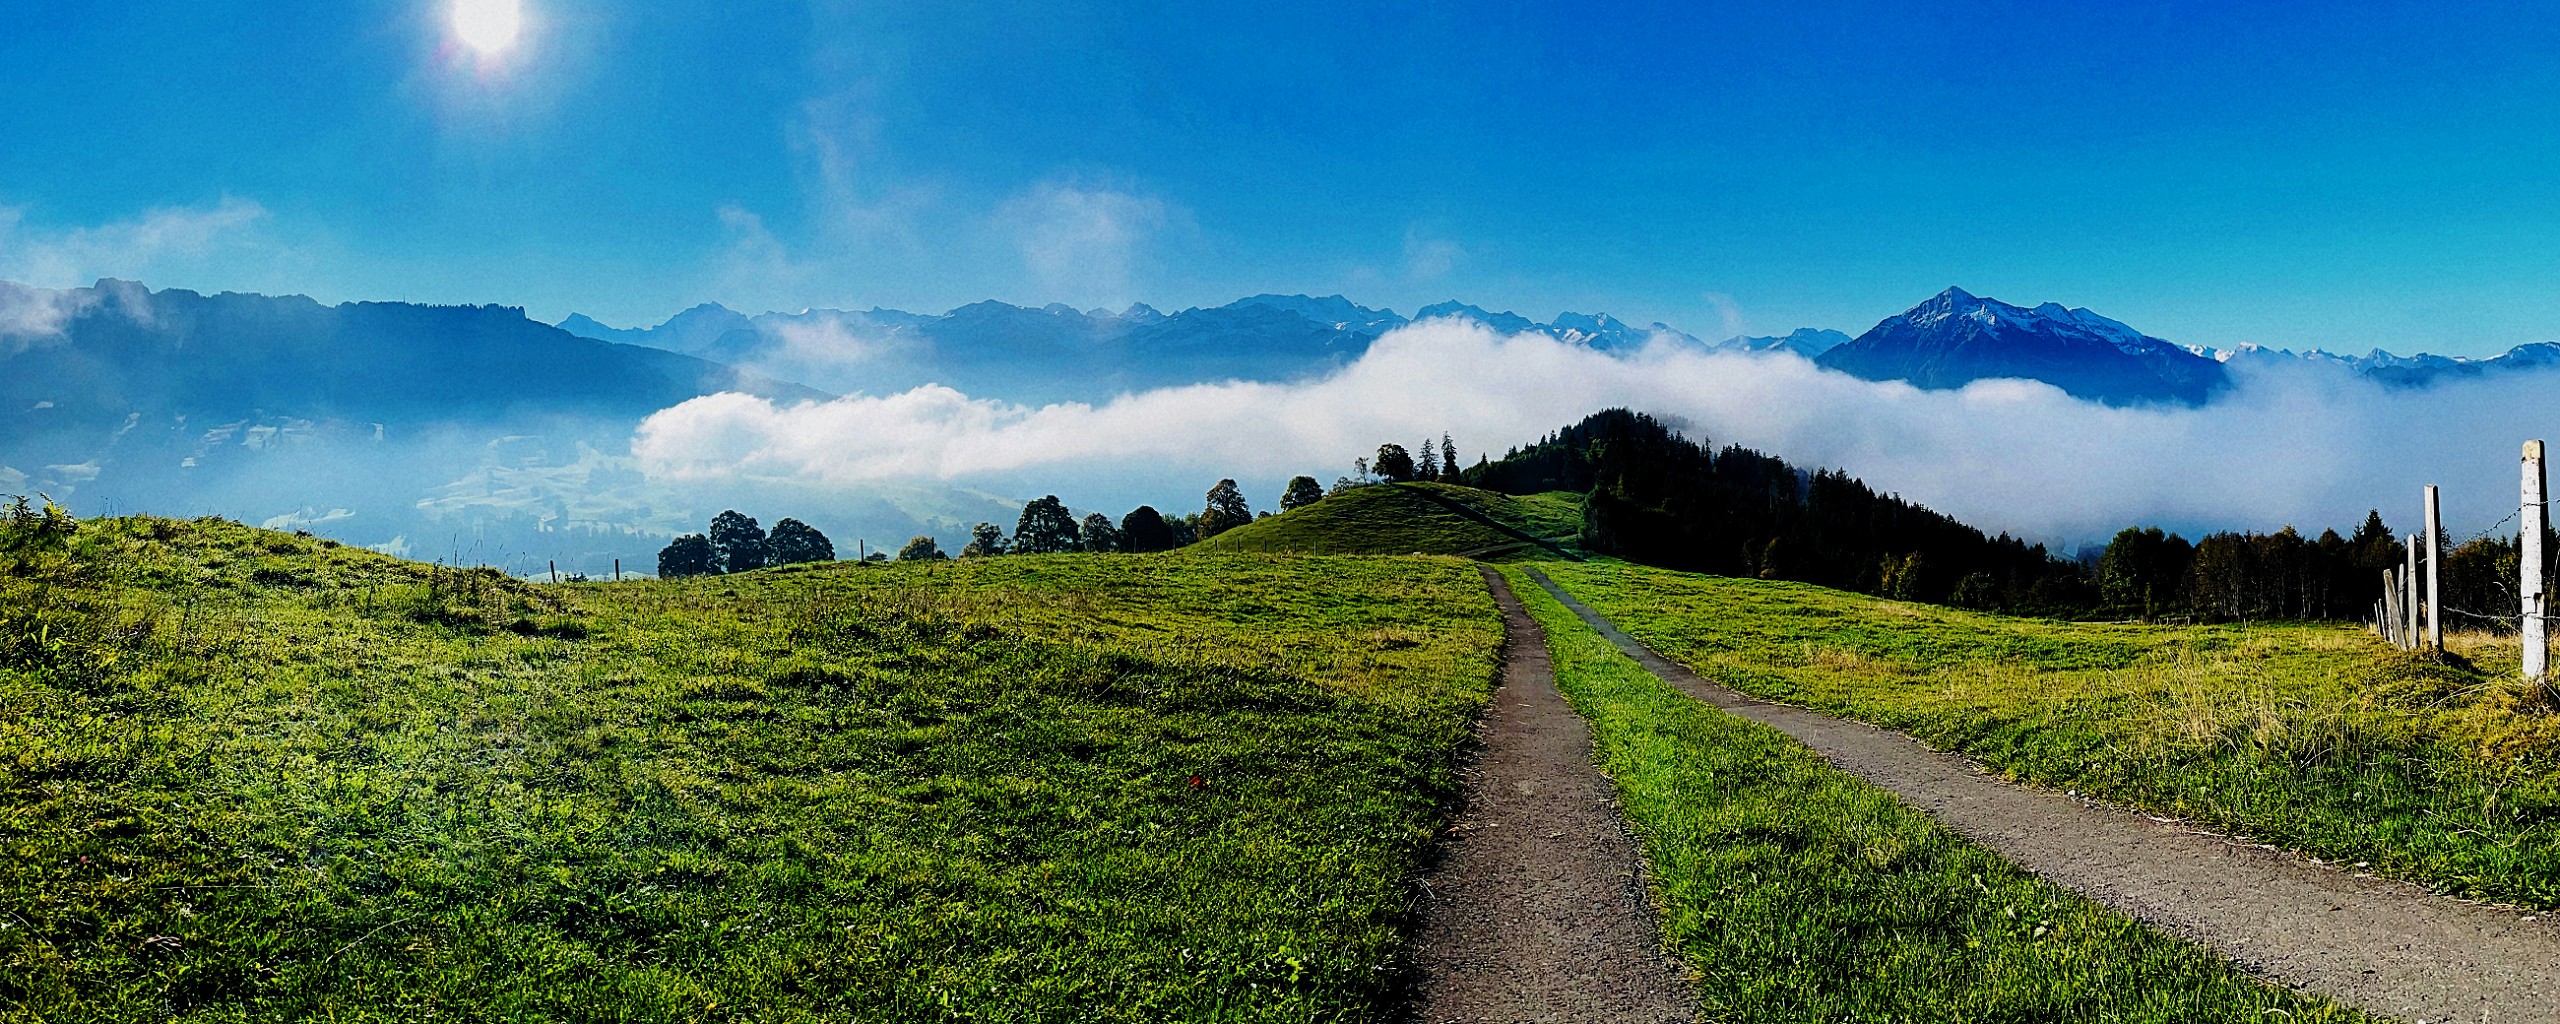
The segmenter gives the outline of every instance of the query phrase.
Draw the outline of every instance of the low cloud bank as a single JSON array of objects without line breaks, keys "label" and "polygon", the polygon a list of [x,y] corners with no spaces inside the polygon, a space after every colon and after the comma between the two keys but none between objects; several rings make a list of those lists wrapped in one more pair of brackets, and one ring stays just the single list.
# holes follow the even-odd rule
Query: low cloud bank
[{"label": "low cloud bank", "polygon": [[699,398],[649,416],[633,438],[633,455],[647,474],[687,481],[781,482],[846,490],[895,481],[1026,481],[1066,496],[1088,481],[1109,480],[1184,495],[1219,475],[1266,481],[1306,472],[1328,481],[1384,440],[1410,444],[1450,431],[1467,454],[1503,451],[1608,406],[1625,406],[1685,423],[1692,437],[1750,446],[1806,466],[1834,467],[1985,528],[2068,544],[2097,540],[2137,522],[2182,529],[2352,526],[2372,506],[2404,533],[2416,527],[2420,485],[2443,484],[2449,528],[2458,537],[2489,526],[2515,508],[2517,447],[2525,438],[2560,438],[2559,372],[2520,372],[2409,391],[2387,390],[2344,371],[2315,365],[2237,367],[2234,389],[2205,407],[2106,408],[2032,381],[1984,381],[1954,392],[1862,381],[1784,354],[1712,354],[1663,342],[1626,355],[1604,354],[1537,335],[1502,336],[1472,324],[1438,320],[1385,335],[1358,361],[1321,378],[1289,383],[1226,382],[1144,391],[1103,403],[1025,407],[938,387],[788,406],[734,393]]}]

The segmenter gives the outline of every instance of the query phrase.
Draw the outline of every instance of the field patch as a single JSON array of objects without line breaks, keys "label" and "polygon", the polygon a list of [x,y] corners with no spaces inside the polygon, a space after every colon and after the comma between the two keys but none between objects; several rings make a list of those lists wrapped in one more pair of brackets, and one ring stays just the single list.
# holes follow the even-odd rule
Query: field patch
[{"label": "field patch", "polygon": [[2560,809],[2560,720],[2543,691],[2516,681],[2514,640],[2457,636],[2448,662],[2395,650],[2352,625],[2275,623],[2205,626],[2076,623],[2016,618],[1889,601],[1798,584],[1703,576],[1616,564],[1550,566],[1554,579],[1645,644],[1727,687],[1889,727],[1973,757],[2011,778],[2188,818],[2330,861],[2431,883],[2455,894],[2560,907]]},{"label": "field patch", "polygon": [[1442,554],[1494,559],[1551,556],[1556,548],[1571,548],[1581,520],[1579,496],[1566,493],[1520,496],[1438,483],[1406,483],[1357,487],[1309,505],[1232,529],[1202,542],[1194,550],[1217,552],[1288,552],[1330,554]]},{"label": "field patch", "polygon": [[795,567],[690,581],[536,586],[223,523],[133,519],[87,522],[68,550],[14,564],[0,698],[0,1018],[55,1021],[460,1018],[671,1020],[1372,1020],[1387,1012],[1409,880],[1454,788],[1453,759],[1488,691],[1501,629],[1477,573],[1453,561],[1226,556],[1022,556],[924,565]]}]

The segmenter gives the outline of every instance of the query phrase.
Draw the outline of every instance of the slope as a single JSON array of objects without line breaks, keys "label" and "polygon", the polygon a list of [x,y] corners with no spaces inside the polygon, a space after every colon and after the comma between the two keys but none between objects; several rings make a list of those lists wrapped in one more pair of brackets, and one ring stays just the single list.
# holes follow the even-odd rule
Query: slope
[{"label": "slope", "polygon": [[791,568],[689,581],[539,586],[221,522],[134,518],[83,522],[66,542],[0,531],[0,842],[0,1018],[48,1021],[410,1019],[423,1004],[462,1019],[773,1020],[1360,1020],[1386,1016],[1411,878],[1455,788],[1454,761],[1489,690],[1501,630],[1482,580],[1466,566],[1416,560],[1100,555]]},{"label": "slope", "polygon": [[1258,520],[1201,542],[1195,550],[1222,552],[1285,552],[1331,554],[1424,554],[1500,558],[1528,555],[1568,556],[1581,516],[1573,494],[1510,495],[1468,487],[1433,483],[1397,483],[1356,488],[1288,512]]}]

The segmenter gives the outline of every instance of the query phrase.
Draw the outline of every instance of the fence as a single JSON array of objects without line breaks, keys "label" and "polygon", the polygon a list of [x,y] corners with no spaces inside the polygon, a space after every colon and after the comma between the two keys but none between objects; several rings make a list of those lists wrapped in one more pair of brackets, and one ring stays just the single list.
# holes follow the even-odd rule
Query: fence
[{"label": "fence", "polygon": [[2550,573],[2544,541],[2548,520],[2544,441],[2532,440],[2522,446],[2519,510],[2472,538],[2484,538],[2510,520],[2519,522],[2516,611],[2513,615],[2447,607],[2443,599],[2443,540],[2438,487],[2428,484],[2423,491],[2425,532],[2408,538],[2403,567],[2383,570],[2383,596],[2375,603],[2373,627],[2380,636],[2403,649],[2442,650],[2445,616],[2450,615],[2473,621],[2515,626],[2522,646],[2522,675],[2529,680],[2543,679],[2549,671],[2547,580]]}]

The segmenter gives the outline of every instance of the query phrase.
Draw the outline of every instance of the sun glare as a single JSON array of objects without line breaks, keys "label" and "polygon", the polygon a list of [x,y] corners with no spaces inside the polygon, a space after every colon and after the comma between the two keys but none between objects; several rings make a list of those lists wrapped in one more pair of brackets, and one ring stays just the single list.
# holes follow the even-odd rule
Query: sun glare
[{"label": "sun glare", "polygon": [[465,44],[484,55],[495,54],[512,46],[518,38],[522,23],[522,12],[519,0],[453,0],[451,11],[452,30]]}]

